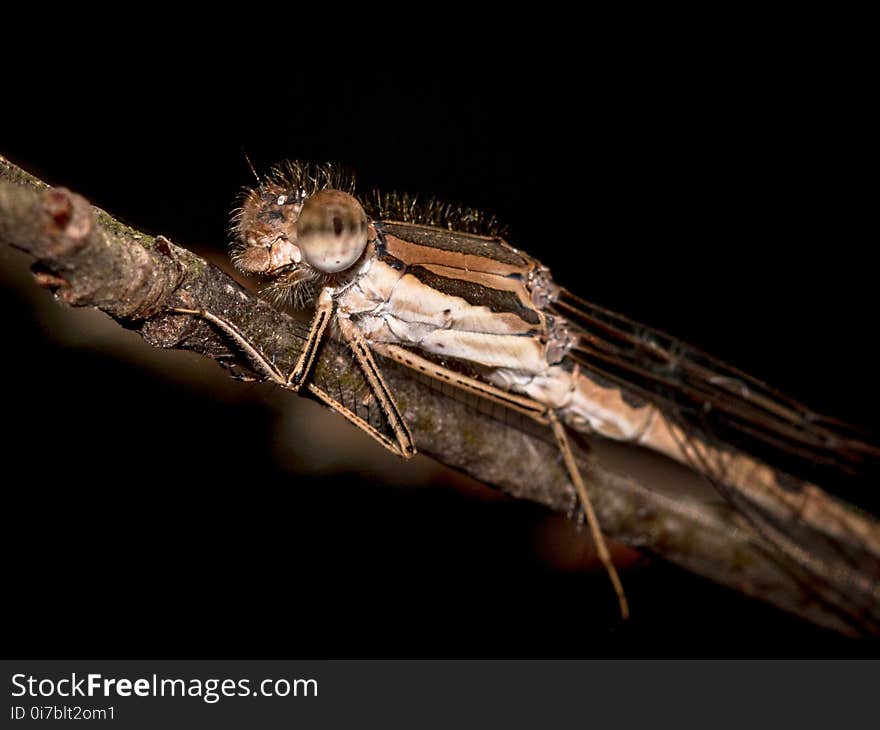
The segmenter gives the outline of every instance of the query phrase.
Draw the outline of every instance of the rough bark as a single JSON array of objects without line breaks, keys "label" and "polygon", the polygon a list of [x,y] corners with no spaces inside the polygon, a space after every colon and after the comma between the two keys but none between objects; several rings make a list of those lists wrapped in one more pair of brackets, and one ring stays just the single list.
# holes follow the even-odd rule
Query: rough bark
[{"label": "rough bark", "polygon": [[[291,368],[301,350],[306,331],[304,324],[275,309],[198,256],[164,238],[147,235],[122,224],[69,190],[49,188],[0,156],[0,240],[35,257],[35,280],[72,306],[96,306],[140,334],[151,346],[191,350],[248,372],[250,365],[227,339],[202,320],[169,312],[171,306],[209,310],[237,324],[242,333],[283,369]],[[751,528],[721,499],[707,498],[700,479],[687,470],[645,451],[594,439],[580,439],[576,451],[603,529],[618,540],[654,552],[681,566],[750,595],[756,596],[819,624],[850,634],[875,632],[876,616],[861,624],[842,618],[840,607],[821,600],[774,555],[773,547]],[[480,408],[470,399],[452,397],[401,368],[388,366],[385,375],[421,451],[511,495],[566,512],[574,497],[551,437],[530,424],[508,422]],[[342,345],[330,340],[322,350],[315,372],[316,379],[332,380],[353,391],[361,376]]]}]

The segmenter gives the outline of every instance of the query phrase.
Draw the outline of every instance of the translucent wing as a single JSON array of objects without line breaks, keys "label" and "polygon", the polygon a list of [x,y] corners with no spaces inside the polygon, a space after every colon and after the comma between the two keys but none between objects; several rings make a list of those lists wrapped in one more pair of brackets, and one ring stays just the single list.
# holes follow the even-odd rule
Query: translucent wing
[{"label": "translucent wing", "polygon": [[872,444],[871,436],[852,426],[819,414],[749,375],[677,339],[586,301],[561,289],[551,308],[576,327],[577,343],[570,356],[594,374],[603,377],[635,395],[654,403],[689,431],[698,433],[715,444],[744,451],[782,470],[799,475],[815,475],[817,464],[851,476],[877,470],[880,463],[880,448]]},{"label": "translucent wing", "polygon": [[[774,557],[786,565],[792,578],[809,589],[814,596],[857,626],[877,625],[878,584],[865,576],[880,574],[880,560],[868,539],[840,523],[840,529],[828,531],[822,528],[841,514],[827,502],[828,514],[806,520],[796,512],[759,503],[740,491],[737,481],[727,477],[731,454],[742,452],[777,469],[778,488],[802,494],[815,489],[806,481],[834,475],[852,477],[880,473],[880,449],[871,443],[871,437],[853,426],[818,414],[762,382],[662,332],[643,326],[561,289],[550,308],[573,324],[577,342],[568,356],[594,376],[606,379],[628,394],[655,404],[678,430],[680,450],[692,467],[704,475],[742,516],[776,551]],[[855,501],[870,502],[874,496],[863,489],[845,496]]]}]

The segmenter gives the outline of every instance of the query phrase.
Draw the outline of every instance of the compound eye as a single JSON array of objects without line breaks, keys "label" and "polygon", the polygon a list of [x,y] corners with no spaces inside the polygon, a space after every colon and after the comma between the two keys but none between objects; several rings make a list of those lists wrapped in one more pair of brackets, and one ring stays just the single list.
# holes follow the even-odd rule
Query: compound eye
[{"label": "compound eye", "polygon": [[297,222],[297,244],[306,262],[314,268],[326,273],[335,273],[349,268],[361,257],[368,240],[368,224],[364,209],[354,197],[342,191],[326,189],[313,195],[304,203]]}]

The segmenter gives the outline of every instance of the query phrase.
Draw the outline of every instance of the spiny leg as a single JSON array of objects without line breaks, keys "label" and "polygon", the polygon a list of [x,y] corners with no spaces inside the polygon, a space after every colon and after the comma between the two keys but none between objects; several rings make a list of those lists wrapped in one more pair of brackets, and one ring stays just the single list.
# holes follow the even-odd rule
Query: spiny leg
[{"label": "spiny leg", "polygon": [[[416,452],[412,436],[391,395],[362,335],[346,315],[338,315],[337,320],[340,325],[340,330],[354,352],[359,365],[395,436],[396,441],[387,438],[368,422],[334,399],[313,383],[309,383],[309,390],[324,403],[397,455],[407,458],[412,457]],[[336,308],[330,289],[324,288],[318,298],[316,308],[305,345],[295,366],[286,379],[286,387],[298,391],[307,378],[312,368],[319,348]]]},{"label": "spiny leg", "polygon": [[[612,561],[563,427],[554,413],[537,403],[441,367],[396,346],[382,347],[383,352],[402,364],[492,399],[527,415],[541,423],[550,425],[563,456],[569,476],[579,496],[600,558],[611,580],[618,598],[622,616],[628,619],[629,611],[623,587]],[[415,454],[413,439],[386,385],[364,338],[348,317],[339,316],[340,329],[352,348],[370,387],[376,397],[397,440],[393,442],[356,414],[345,408],[313,383],[308,389],[323,402],[395,454],[408,458]],[[176,312],[199,316],[216,325],[229,335],[268,377],[281,386],[295,391],[299,389],[314,361],[317,350],[333,311],[333,300],[325,290],[321,295],[305,346],[294,369],[287,378],[252,345],[232,323],[205,310],[174,308]]]},{"label": "spiny leg", "polygon": [[316,310],[302,351],[293,370],[286,378],[240,331],[233,323],[204,309],[172,308],[173,312],[201,317],[215,325],[232,338],[239,347],[254,364],[259,369],[273,382],[295,392],[299,390],[314,362],[318,350],[333,312],[334,303],[328,292],[324,290],[319,297]]},{"label": "spiny leg", "polygon": [[440,366],[400,346],[375,342],[372,346],[374,350],[414,371],[420,372],[441,382],[447,382],[459,388],[490,400],[527,416],[544,425],[548,425],[548,421],[544,416],[547,407],[527,397],[506,391],[483,382]]},{"label": "spiny leg", "polygon": [[[230,337],[254,364],[257,369],[265,374],[271,381],[284,388],[297,392],[301,387],[313,365],[320,344],[333,313],[334,302],[326,290],[321,293],[304,348],[294,368],[287,377],[247,339],[233,323],[204,309],[172,308],[174,312],[200,317],[215,325]],[[374,361],[367,350],[368,366],[358,356],[358,362],[371,389],[375,394],[396,437],[395,441],[380,433],[374,426],[340,403],[312,382],[307,385],[310,392],[331,409],[365,432],[394,454],[406,458],[412,457],[415,453],[412,437],[381,377]],[[359,349],[352,345],[357,355]],[[364,347],[362,337],[359,344]]]},{"label": "spiny leg", "polygon": [[311,393],[332,410],[366,433],[384,447],[396,455],[405,458],[409,458],[415,455],[415,450],[405,452],[397,442],[389,438],[380,432],[367,421],[349,409],[343,406],[335,399],[313,383],[309,383],[307,387]]},{"label": "spiny leg", "polygon": [[599,521],[589,496],[576,461],[572,452],[565,429],[553,411],[548,410],[546,414],[565,463],[565,467],[579,497],[590,528],[599,558],[602,562],[614,588],[620,608],[620,614],[625,619],[629,618],[629,608],[620,578],[615,567],[599,525]]},{"label": "spiny leg", "polygon": [[261,371],[271,380],[277,384],[286,387],[287,381],[283,374],[254,346],[245,337],[234,324],[204,309],[191,309],[176,307],[170,309],[176,313],[198,316],[215,325],[228,335],[250,359],[257,369]]},{"label": "spiny leg", "polygon": [[294,368],[286,379],[286,385],[297,391],[309,374],[328,324],[332,317],[335,305],[330,292],[326,288],[321,291],[316,304],[316,309],[304,347]]},{"label": "spiny leg", "polygon": [[563,457],[567,472],[582,505],[599,557],[609,576],[618,599],[621,615],[626,620],[629,616],[628,603],[618,574],[612,560],[571,448],[564,428],[553,410],[529,398],[509,392],[440,366],[399,346],[377,343],[375,350],[409,368],[421,372],[442,382],[447,382],[465,390],[489,399],[526,415],[538,422],[550,426]]},{"label": "spiny leg", "polygon": [[366,378],[367,382],[391,428],[401,452],[406,457],[414,455],[416,451],[412,435],[395,402],[373,357],[369,346],[360,331],[351,321],[348,316],[340,314],[337,318],[341,332],[351,348]]}]

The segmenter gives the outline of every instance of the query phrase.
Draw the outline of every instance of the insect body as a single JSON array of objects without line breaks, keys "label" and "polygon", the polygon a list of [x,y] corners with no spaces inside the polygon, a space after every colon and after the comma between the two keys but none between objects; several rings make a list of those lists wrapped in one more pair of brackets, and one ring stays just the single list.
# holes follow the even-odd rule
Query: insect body
[{"label": "insect body", "polygon": [[[704,474],[726,494],[752,506],[753,519],[783,508],[798,516],[798,529],[821,529],[848,550],[880,562],[880,532],[874,522],[838,507],[823,491],[803,481],[793,490],[792,481],[752,454],[772,450],[846,462],[877,454],[875,448],[826,424],[763,385],[660,333],[651,332],[579,299],[555,284],[547,268],[498,237],[469,232],[478,216],[466,210],[450,230],[436,226],[450,216],[436,204],[418,207],[410,199],[377,196],[366,208],[353,195],[353,182],[333,168],[295,165],[248,193],[236,220],[233,259],[241,270],[270,277],[269,293],[282,301],[314,302],[315,313],[305,347],[292,373],[282,374],[228,322],[212,313],[192,311],[224,329],[269,378],[289,389],[304,387],[395,453],[408,458],[416,446],[375,361],[374,353],[516,411],[548,427],[554,436],[625,615],[629,609],[570,447],[567,429],[630,442],[658,451]],[[307,379],[320,344],[331,326],[350,347],[389,426],[390,436],[341,405]],[[859,579],[843,560],[833,561],[804,556],[786,530],[775,524],[762,526],[788,559],[838,592]],[[877,585],[863,587],[862,594],[880,597]],[[855,549],[850,536],[859,535]]]}]

